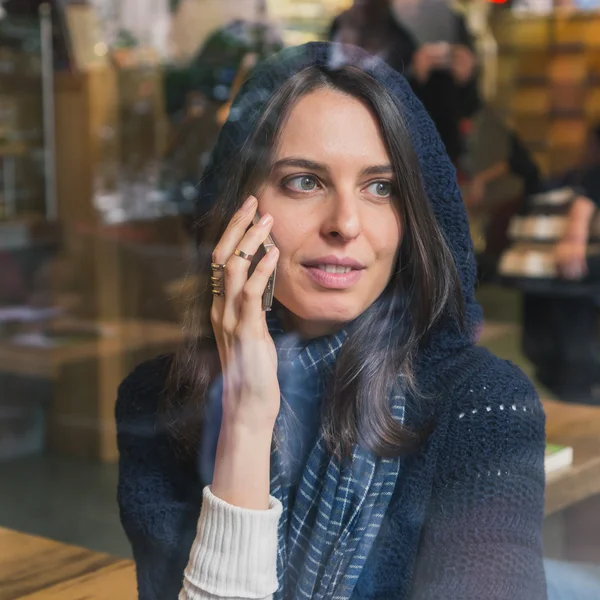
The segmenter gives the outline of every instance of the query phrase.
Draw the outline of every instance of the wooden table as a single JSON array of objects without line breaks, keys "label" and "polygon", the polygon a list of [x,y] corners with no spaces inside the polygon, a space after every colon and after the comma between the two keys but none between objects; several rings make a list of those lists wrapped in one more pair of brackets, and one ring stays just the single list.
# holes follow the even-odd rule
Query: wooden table
[{"label": "wooden table", "polygon": [[589,498],[600,494],[600,407],[579,405],[553,401],[543,401],[547,417],[547,437],[550,442],[571,446],[574,450],[574,461],[572,467],[551,474],[547,477],[545,514],[548,516]]},{"label": "wooden table", "polygon": [[0,600],[90,600],[135,600],[137,596],[137,588],[135,576],[135,568],[132,562],[107,555],[6,529],[0,528]]}]

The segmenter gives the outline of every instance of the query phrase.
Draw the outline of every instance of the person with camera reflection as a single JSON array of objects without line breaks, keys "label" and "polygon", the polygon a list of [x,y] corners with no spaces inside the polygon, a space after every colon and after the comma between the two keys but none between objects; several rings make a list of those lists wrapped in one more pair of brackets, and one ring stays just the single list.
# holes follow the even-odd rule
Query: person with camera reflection
[{"label": "person with camera reflection", "polygon": [[398,3],[387,0],[355,0],[353,6],[334,20],[330,28],[329,37],[332,41],[359,46],[371,54],[384,60],[392,67],[407,77],[415,93],[423,103],[433,120],[453,163],[457,165],[464,150],[461,130],[462,122],[472,117],[481,106],[477,86],[477,61],[474,50],[474,41],[462,16],[450,8],[445,0],[404,0]]}]

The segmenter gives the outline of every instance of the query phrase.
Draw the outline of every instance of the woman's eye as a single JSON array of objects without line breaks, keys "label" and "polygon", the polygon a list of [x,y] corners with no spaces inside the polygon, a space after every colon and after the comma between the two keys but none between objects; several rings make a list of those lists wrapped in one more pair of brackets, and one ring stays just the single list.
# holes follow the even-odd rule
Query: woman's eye
[{"label": "woman's eye", "polygon": [[318,185],[317,181],[314,177],[310,176],[299,176],[288,179],[285,183],[286,187],[287,187],[294,191],[301,192],[310,192],[315,190]]},{"label": "woman's eye", "polygon": [[369,185],[367,189],[370,193],[378,197],[382,198],[386,198],[392,196],[393,187],[391,182],[383,181],[378,181],[380,182],[375,182]]}]

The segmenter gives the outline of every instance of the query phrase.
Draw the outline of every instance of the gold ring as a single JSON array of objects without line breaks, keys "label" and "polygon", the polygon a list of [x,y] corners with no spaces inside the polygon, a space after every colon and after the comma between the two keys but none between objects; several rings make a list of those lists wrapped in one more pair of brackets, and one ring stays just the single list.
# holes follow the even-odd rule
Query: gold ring
[{"label": "gold ring", "polygon": [[254,255],[245,253],[241,250],[237,249],[234,251],[234,255],[249,261],[253,261]]},{"label": "gold ring", "polygon": [[224,271],[226,265],[224,264],[211,263],[211,268],[213,271],[220,272]]},{"label": "gold ring", "polygon": [[221,297],[225,295],[225,291],[224,280],[221,278],[217,278],[211,277],[211,288],[213,296],[221,296]]}]

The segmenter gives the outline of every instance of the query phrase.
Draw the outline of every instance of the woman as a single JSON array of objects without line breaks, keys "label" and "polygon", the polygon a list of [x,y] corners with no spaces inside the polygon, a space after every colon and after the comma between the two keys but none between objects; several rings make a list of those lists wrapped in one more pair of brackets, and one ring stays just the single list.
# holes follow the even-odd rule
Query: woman
[{"label": "woman", "polygon": [[[141,599],[202,598],[545,599],[546,593],[541,553],[544,477],[544,414],[532,386],[517,368],[474,345],[474,332],[482,317],[474,298],[475,267],[469,231],[453,168],[429,117],[401,75],[357,49],[344,49],[346,65],[339,65],[340,49],[325,43],[288,49],[259,68],[237,97],[202,183],[203,207],[211,209],[199,226],[200,268],[206,287],[192,313],[192,341],[174,358],[164,357],[139,367],[120,387],[117,410],[120,463],[119,498],[122,521],[134,549]],[[261,294],[277,263],[276,301],[268,325],[261,309]],[[250,259],[270,231],[279,249],[268,253],[249,277]],[[256,211],[262,220],[252,226]]]}]

